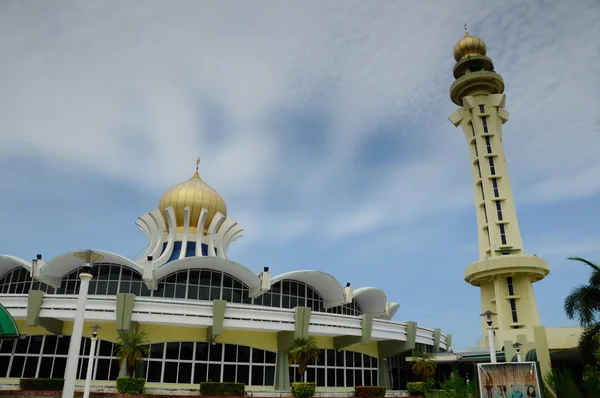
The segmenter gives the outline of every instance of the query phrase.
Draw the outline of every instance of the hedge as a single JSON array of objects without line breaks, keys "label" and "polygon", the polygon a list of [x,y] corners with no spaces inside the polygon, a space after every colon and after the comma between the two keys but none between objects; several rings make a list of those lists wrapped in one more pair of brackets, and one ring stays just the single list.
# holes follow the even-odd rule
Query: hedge
[{"label": "hedge", "polygon": [[407,384],[407,388],[409,392],[412,396],[425,396],[426,390],[427,390],[427,386],[425,382],[408,382]]},{"label": "hedge", "polygon": [[316,390],[316,383],[312,382],[296,382],[291,384],[291,391],[293,395],[297,398],[303,398],[312,397]]},{"label": "hedge", "polygon": [[62,391],[64,386],[64,378],[36,378],[38,379],[30,378],[25,379],[20,379],[19,383],[21,391],[22,390],[51,391]]},{"label": "hedge", "polygon": [[200,385],[200,395],[205,396],[244,396],[245,392],[245,385],[242,383],[224,382],[222,383],[218,382],[201,382]]},{"label": "hedge", "polygon": [[144,391],[146,380],[145,378],[118,377],[116,381],[116,388],[118,392],[128,394],[140,394],[144,393]]},{"label": "hedge", "polygon": [[376,398],[385,397],[386,391],[386,386],[355,386],[355,397],[370,398]]}]

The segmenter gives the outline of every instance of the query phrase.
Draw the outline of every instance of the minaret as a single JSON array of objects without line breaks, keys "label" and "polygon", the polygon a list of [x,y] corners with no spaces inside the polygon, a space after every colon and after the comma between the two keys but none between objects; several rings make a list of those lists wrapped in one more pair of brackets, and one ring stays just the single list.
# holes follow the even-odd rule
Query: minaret
[{"label": "minaret", "polygon": [[[454,126],[461,126],[468,144],[473,181],[478,231],[479,259],[465,269],[465,281],[480,288],[482,312],[489,310],[497,314],[492,321],[496,328],[496,346],[500,349],[502,342],[510,340],[515,341],[516,335],[532,335],[532,327],[540,325],[539,317],[532,284],[544,278],[549,273],[548,262],[536,256],[525,254],[518,223],[502,141],[502,125],[508,121],[509,114],[505,109],[504,80],[495,72],[492,60],[486,56],[486,45],[480,38],[470,35],[465,28],[465,36],[459,40],[454,49],[455,65],[453,69],[455,80],[450,89],[450,98],[460,108],[449,117]],[[482,320],[483,337],[479,346],[487,347],[486,323]]]}]

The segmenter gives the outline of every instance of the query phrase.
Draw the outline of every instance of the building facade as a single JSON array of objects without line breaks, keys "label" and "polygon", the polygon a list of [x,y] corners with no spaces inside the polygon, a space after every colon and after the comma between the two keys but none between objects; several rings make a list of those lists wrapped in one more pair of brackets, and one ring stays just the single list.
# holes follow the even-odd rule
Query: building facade
[{"label": "building facade", "polygon": [[[194,388],[202,381],[235,381],[245,383],[248,390],[288,390],[291,382],[299,379],[295,366],[288,364],[286,352],[293,337],[311,335],[316,337],[320,353],[319,361],[308,368],[306,380],[316,382],[319,389],[350,389],[357,385],[385,385],[396,388],[404,387],[408,376],[399,369],[404,357],[416,350],[434,352],[445,351],[450,347],[451,337],[436,329],[422,327],[414,322],[393,321],[400,304],[389,302],[385,292],[375,287],[354,288],[348,283],[343,285],[333,276],[321,271],[299,270],[273,276],[267,266],[258,274],[227,257],[228,246],[243,235],[242,227],[227,214],[227,207],[220,195],[200,178],[197,168],[191,179],[173,187],[163,195],[157,208],[139,217],[136,225],[148,236],[148,249],[140,259],[135,261],[112,252],[93,250],[98,258],[92,265],[77,375],[81,388],[87,367],[93,325],[100,326],[93,377],[94,385],[113,385],[117,376],[123,373],[113,353],[120,332],[144,331],[148,339],[149,356],[139,370],[139,375],[147,378],[147,387]],[[0,301],[15,320],[22,338],[3,340],[0,344],[0,384],[14,383],[20,378],[64,377],[70,338],[72,333],[83,262],[78,251],[70,251],[45,261],[41,255],[30,261],[7,255],[0,255]]]}]

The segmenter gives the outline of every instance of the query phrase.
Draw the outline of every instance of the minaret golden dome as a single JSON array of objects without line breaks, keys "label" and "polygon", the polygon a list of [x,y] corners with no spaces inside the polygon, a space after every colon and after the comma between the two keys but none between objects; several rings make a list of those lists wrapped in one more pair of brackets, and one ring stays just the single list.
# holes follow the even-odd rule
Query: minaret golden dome
[{"label": "minaret golden dome", "polygon": [[220,195],[210,186],[200,178],[198,171],[199,157],[197,161],[196,171],[190,179],[172,187],[161,197],[158,207],[162,214],[166,224],[168,225],[165,209],[172,205],[175,213],[177,230],[184,226],[184,208],[189,206],[190,216],[190,232],[193,234],[198,227],[198,221],[202,208],[206,209],[208,214],[203,227],[203,232],[207,233],[210,225],[215,215],[219,212],[226,216],[227,212],[226,204]]},{"label": "minaret golden dome", "polygon": [[486,46],[482,39],[475,36],[471,36],[466,30],[466,25],[465,27],[465,34],[456,44],[454,48],[454,57],[457,62],[463,58],[467,56],[478,56],[476,55],[485,56],[486,54]]}]

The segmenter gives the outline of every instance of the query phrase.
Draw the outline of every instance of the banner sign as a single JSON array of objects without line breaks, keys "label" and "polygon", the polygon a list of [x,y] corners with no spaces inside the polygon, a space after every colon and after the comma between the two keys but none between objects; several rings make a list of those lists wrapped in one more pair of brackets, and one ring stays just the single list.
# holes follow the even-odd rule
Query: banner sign
[{"label": "banner sign", "polygon": [[536,362],[512,362],[510,363],[482,363],[478,364],[478,372],[480,395],[483,398],[532,398],[530,397],[542,398],[538,377]]}]

